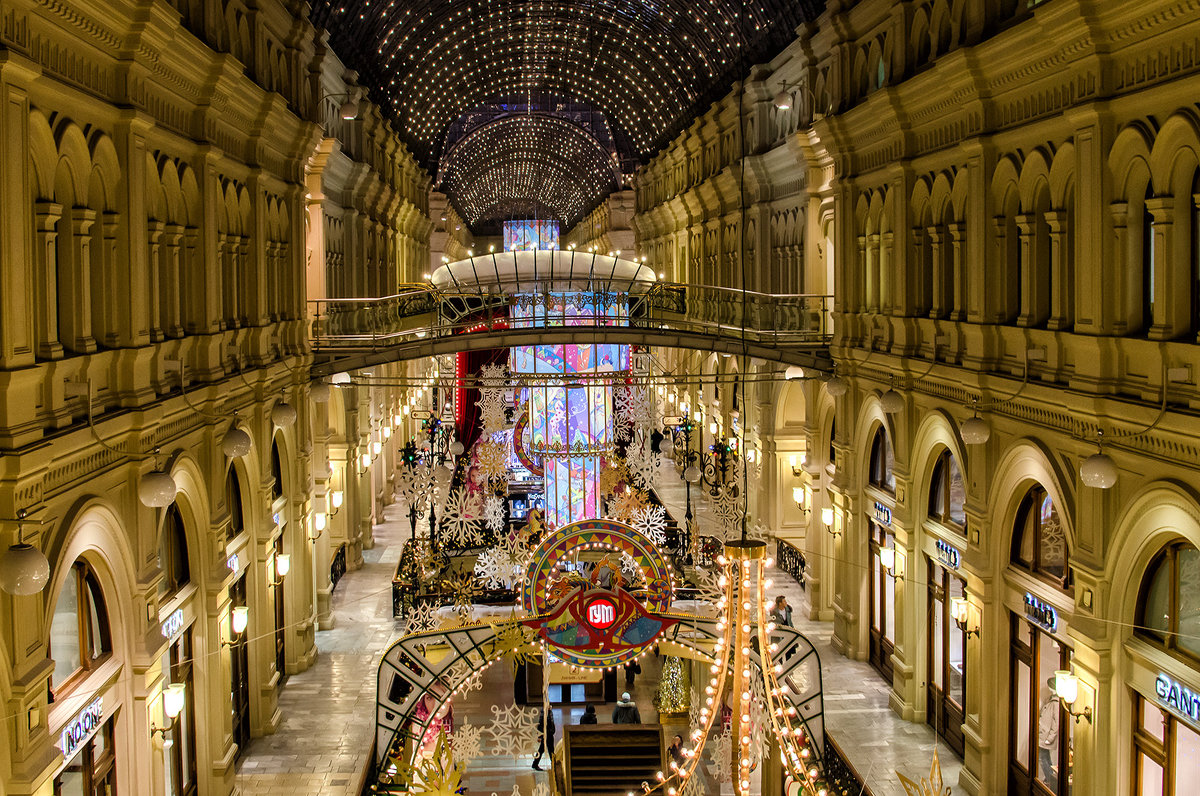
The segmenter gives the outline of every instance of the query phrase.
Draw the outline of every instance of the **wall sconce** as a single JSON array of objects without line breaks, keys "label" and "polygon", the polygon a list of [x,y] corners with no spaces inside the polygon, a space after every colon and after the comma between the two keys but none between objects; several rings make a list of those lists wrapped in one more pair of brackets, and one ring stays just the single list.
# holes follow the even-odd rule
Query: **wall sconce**
[{"label": "wall sconce", "polygon": [[274,568],[276,579],[272,580],[270,585],[274,587],[282,586],[284,579],[290,570],[290,554],[282,553],[277,553],[274,558]]},{"label": "wall sconce", "polygon": [[230,609],[230,628],[233,639],[226,641],[222,641],[222,647],[228,647],[233,646],[238,643],[239,637],[245,632],[248,625],[248,617],[249,609],[245,606],[235,606]]},{"label": "wall sconce", "polygon": [[832,507],[825,507],[821,509],[821,522],[826,528],[828,532],[832,534],[835,538],[841,535],[840,531],[836,531],[833,526],[834,520],[834,513]]},{"label": "wall sconce", "polygon": [[376,440],[371,442],[371,446],[372,458],[377,457],[381,454],[382,450],[382,441]]},{"label": "wall sconce", "polygon": [[715,437],[718,433],[719,429],[717,423],[714,421],[709,423],[709,429],[710,435]]},{"label": "wall sconce", "polygon": [[[186,703],[186,686],[182,683],[173,683],[162,690],[162,707],[163,713],[169,723],[173,722],[181,713]],[[161,736],[165,743],[166,737],[166,732],[171,728],[167,727],[157,727],[152,724],[151,729],[151,737],[157,734]]]},{"label": "wall sconce", "polygon": [[888,576],[895,580],[903,577],[903,573],[899,570],[897,557],[895,548],[881,546],[878,552],[878,555],[881,566],[885,569]]},{"label": "wall sconce", "polygon": [[331,497],[332,511],[329,512],[329,516],[331,517],[337,514],[344,502],[344,494],[343,490],[332,490]]},{"label": "wall sconce", "polygon": [[385,440],[390,439],[392,432],[392,427],[386,424],[382,426],[382,433]]},{"label": "wall sconce", "polygon": [[371,454],[366,452],[360,455],[360,464],[363,472],[367,471],[371,464]]},{"label": "wall sconce", "polygon": [[794,477],[800,477],[803,471],[803,468],[807,461],[806,453],[800,454],[791,454],[789,457],[789,463]]},{"label": "wall sconce", "polygon": [[798,508],[803,514],[808,514],[810,510],[806,505],[806,488],[802,486],[797,486],[792,488],[792,497]]},{"label": "wall sconce", "polygon": [[950,605],[950,616],[960,630],[967,638],[980,635],[980,628],[977,626],[973,628],[968,627],[970,608],[969,600],[965,596],[951,598]]},{"label": "wall sconce", "polygon": [[1055,685],[1054,690],[1057,697],[1078,725],[1079,720],[1085,718],[1092,724],[1092,710],[1090,706],[1086,706],[1082,711],[1076,712],[1071,708],[1078,697],[1078,679],[1070,670],[1056,670],[1054,679]]}]

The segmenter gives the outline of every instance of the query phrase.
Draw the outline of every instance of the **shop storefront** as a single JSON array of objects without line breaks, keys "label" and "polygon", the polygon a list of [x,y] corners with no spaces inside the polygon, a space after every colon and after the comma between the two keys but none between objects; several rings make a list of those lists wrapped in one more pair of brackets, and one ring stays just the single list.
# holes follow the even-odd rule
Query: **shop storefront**
[{"label": "shop storefront", "polygon": [[1056,672],[1071,670],[1072,650],[1067,640],[1067,612],[1073,603],[1068,551],[1065,530],[1054,502],[1043,487],[1035,485],[1027,492],[1017,510],[1010,561],[1011,569],[1027,577],[1018,579],[1027,585],[1023,593],[1010,593],[1009,709],[1010,717],[1008,780],[1010,794],[1021,796],[1028,794],[1063,796],[1071,792],[1074,719],[1056,693]]},{"label": "shop storefront", "polygon": [[893,676],[892,656],[896,637],[896,606],[895,540],[891,530],[895,497],[894,454],[886,431],[881,425],[876,431],[872,441],[867,497],[870,513],[867,523],[869,574],[869,608],[870,616],[868,658],[872,666],[890,683]]},{"label": "shop storefront", "polygon": [[927,721],[955,752],[962,756],[964,748],[963,729],[966,680],[966,629],[954,619],[956,601],[965,600],[967,584],[956,572],[962,555],[955,548],[937,539],[936,547],[941,557],[927,559],[928,626],[927,673]]},{"label": "shop storefront", "polygon": [[1200,782],[1200,587],[1196,586],[1200,570],[1200,551],[1182,540],[1166,546],[1151,561],[1140,588],[1136,628],[1125,649],[1131,665],[1129,696],[1132,700],[1132,792],[1136,796],[1178,796],[1195,793]]}]

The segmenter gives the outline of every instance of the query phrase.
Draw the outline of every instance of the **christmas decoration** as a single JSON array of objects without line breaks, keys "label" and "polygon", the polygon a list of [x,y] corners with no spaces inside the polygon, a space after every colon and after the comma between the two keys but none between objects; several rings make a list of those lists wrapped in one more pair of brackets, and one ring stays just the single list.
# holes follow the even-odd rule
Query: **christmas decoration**
[{"label": "christmas decoration", "polygon": [[476,448],[475,457],[476,468],[490,481],[505,479],[508,475],[508,449],[506,443],[499,439],[492,439],[480,443]]},{"label": "christmas decoration", "polygon": [[923,778],[916,782],[897,771],[896,772],[907,796],[950,796],[952,789],[948,786],[944,786],[937,749],[935,745],[933,752],[930,774],[927,779]]},{"label": "christmas decoration", "polygon": [[534,752],[537,738],[537,710],[512,704],[507,706],[491,705],[493,717],[491,724],[482,731],[489,739],[493,756],[509,755],[516,756],[530,755]]},{"label": "christmas decoration", "polygon": [[490,494],[485,498],[484,516],[487,529],[493,534],[498,536],[504,529],[505,522],[504,499],[498,495]]},{"label": "christmas decoration", "polygon": [[431,755],[418,757],[412,767],[404,770],[404,777],[409,793],[430,796],[455,796],[459,788],[463,771],[466,765],[455,761],[443,729],[438,735]]},{"label": "christmas decoration", "polygon": [[687,711],[690,705],[689,695],[690,687],[690,670],[682,659],[674,656],[666,656],[663,660],[658,688],[654,703],[658,713],[681,713]]},{"label": "christmas decoration", "polygon": [[482,543],[481,522],[482,508],[479,493],[460,488],[450,492],[446,503],[441,512],[442,539],[444,543],[463,549],[475,548]]},{"label": "christmas decoration", "polygon": [[482,734],[483,728],[477,725],[464,723],[457,727],[451,737],[450,742],[454,760],[463,767],[475,759],[480,757],[482,753]]},{"label": "christmas decoration", "polygon": [[630,520],[631,525],[661,548],[666,546],[666,510],[661,506],[647,506],[634,512]]}]

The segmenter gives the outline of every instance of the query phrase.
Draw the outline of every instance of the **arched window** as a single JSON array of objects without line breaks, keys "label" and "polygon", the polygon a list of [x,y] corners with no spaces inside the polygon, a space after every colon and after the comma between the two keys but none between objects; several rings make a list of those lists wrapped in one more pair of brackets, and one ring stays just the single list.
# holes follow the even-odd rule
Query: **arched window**
[{"label": "arched window", "polygon": [[934,467],[929,499],[929,515],[944,524],[965,530],[966,522],[964,505],[965,499],[965,483],[960,469],[955,458],[949,450],[943,450]]},{"label": "arched window", "polygon": [[1182,652],[1194,658],[1200,658],[1200,550],[1188,543],[1180,541],[1172,544],[1160,551],[1148,567],[1141,586],[1138,607],[1138,634],[1168,649]]},{"label": "arched window", "polygon": [[109,622],[102,591],[94,572],[86,562],[78,561],[72,566],[56,602],[50,630],[50,654],[55,662],[51,683],[52,694],[60,698],[70,687],[108,658],[112,649]]},{"label": "arched window", "polygon": [[881,425],[877,430],[873,439],[871,449],[869,479],[870,484],[886,491],[895,493],[894,453],[886,432]]},{"label": "arched window", "polygon": [[271,449],[271,467],[273,482],[272,480],[271,493],[273,501],[283,496],[283,485],[282,466],[277,442],[273,441]]},{"label": "arched window", "polygon": [[245,527],[241,488],[238,476],[235,469],[231,467],[228,472],[226,484],[226,499],[230,517],[228,538],[232,539],[241,534]]},{"label": "arched window", "polygon": [[165,511],[159,547],[159,567],[163,574],[159,589],[160,596],[166,597],[174,594],[190,581],[190,575],[186,537],[181,515],[176,504],[172,503]]},{"label": "arched window", "polygon": [[830,429],[828,451],[828,462],[836,468],[836,450],[835,446],[836,436],[836,418],[832,418],[830,424]]},{"label": "arched window", "polygon": [[1012,559],[1013,564],[1064,589],[1070,588],[1071,583],[1069,556],[1064,528],[1052,499],[1040,485],[1035,485],[1029,490],[1018,509],[1013,538]]}]

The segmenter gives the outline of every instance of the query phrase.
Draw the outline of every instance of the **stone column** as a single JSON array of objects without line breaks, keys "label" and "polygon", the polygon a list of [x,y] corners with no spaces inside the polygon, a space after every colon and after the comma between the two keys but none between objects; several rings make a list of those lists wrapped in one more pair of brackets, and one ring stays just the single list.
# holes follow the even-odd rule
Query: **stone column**
[{"label": "stone column", "polygon": [[964,248],[966,233],[966,224],[959,222],[953,222],[947,225],[950,244],[949,257],[950,261],[948,269],[951,276],[952,286],[950,319],[957,321],[963,321],[967,319],[968,296],[966,269],[964,265]]},{"label": "stone column", "polygon": [[163,293],[160,311],[162,315],[161,320],[166,336],[173,338],[182,337],[184,333],[181,306],[181,296],[185,289],[181,276],[182,272],[183,244],[185,232],[181,225],[173,224],[166,227],[164,240],[166,245],[161,274]]},{"label": "stone column", "polygon": [[1152,252],[1143,252],[1143,268],[1151,267],[1152,312],[1153,316],[1148,333],[1151,339],[1172,339],[1190,330],[1190,318],[1192,281],[1190,252],[1175,252],[1176,242],[1181,238],[1175,235],[1174,222],[1174,197],[1165,196],[1145,200],[1146,211],[1150,213],[1153,239]]},{"label": "stone column", "polygon": [[58,313],[60,334],[65,346],[75,353],[91,353],[98,349],[92,334],[92,319],[91,230],[96,221],[96,211],[77,207],[70,209],[60,223],[60,237],[65,245],[59,249],[60,261],[64,267],[59,271],[65,278],[58,280]]},{"label": "stone column", "polygon": [[48,202],[38,202],[35,206],[35,225],[36,243],[33,260],[34,330],[37,357],[43,359],[60,359],[63,355],[63,348],[59,340],[57,281],[59,267],[57,246],[58,224],[62,217],[63,207],[57,204]]},{"label": "stone column", "polygon": [[1112,297],[1109,301],[1113,308],[1113,332],[1117,335],[1124,335],[1136,328],[1140,317],[1140,308],[1133,298],[1140,293],[1140,274],[1130,267],[1128,225],[1128,202],[1113,202],[1110,206],[1113,228],[1113,271],[1121,276],[1111,287]]},{"label": "stone column", "polygon": [[1072,231],[1068,223],[1069,217],[1066,211],[1055,210],[1044,213],[1044,218],[1049,228],[1050,256],[1050,287],[1048,328],[1055,330],[1071,329],[1074,323],[1074,252],[1071,237]]},{"label": "stone column", "polygon": [[160,342],[164,337],[162,326],[162,304],[166,294],[166,289],[162,275],[164,252],[163,238],[165,226],[161,221],[152,220],[147,223],[148,264],[148,273],[149,333],[151,342]]}]

